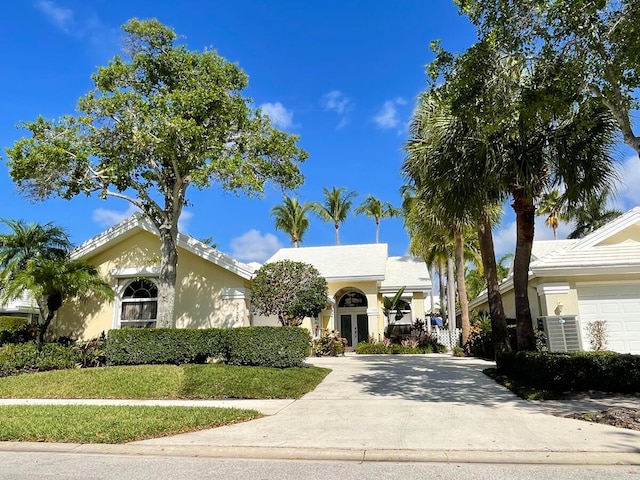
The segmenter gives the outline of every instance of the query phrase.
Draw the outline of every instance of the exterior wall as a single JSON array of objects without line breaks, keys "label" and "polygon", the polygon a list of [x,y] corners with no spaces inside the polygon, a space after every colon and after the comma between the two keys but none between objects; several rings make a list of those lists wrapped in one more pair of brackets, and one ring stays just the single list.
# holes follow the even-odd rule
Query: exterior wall
[{"label": "exterior wall", "polygon": [[[538,283],[530,281],[528,292],[529,301],[532,317],[534,319],[541,315],[541,305],[538,297],[536,288]],[[506,318],[516,318],[515,305],[515,298],[513,290],[512,288],[502,293],[502,300]],[[471,312],[489,312],[488,300],[485,298],[483,302],[477,306],[470,308]]]},{"label": "exterior wall", "polygon": [[[250,285],[248,281],[179,247],[179,258],[177,270],[176,300],[175,307],[177,327],[186,328],[229,327],[249,325],[248,302],[245,293]],[[88,259],[92,264],[96,265],[104,278],[115,287],[129,280],[112,276],[114,271],[123,269],[158,268],[160,263],[159,253],[160,243],[158,237],[145,231],[140,231],[125,239],[114,246]],[[89,300],[82,302],[72,302],[64,306],[53,323],[51,329],[53,335],[68,335],[74,338],[91,338],[97,336],[102,332],[115,327],[114,321],[120,313],[114,311],[118,301],[100,303]]]}]

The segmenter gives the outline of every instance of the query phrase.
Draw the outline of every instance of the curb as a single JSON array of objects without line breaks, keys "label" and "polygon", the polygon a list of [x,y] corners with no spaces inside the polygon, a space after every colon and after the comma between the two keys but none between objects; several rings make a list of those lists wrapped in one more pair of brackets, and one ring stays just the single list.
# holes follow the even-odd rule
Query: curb
[{"label": "curb", "polygon": [[640,465],[640,453],[628,452],[594,451],[574,451],[558,452],[544,451],[430,450],[403,449],[401,450],[356,448],[352,449],[338,448],[261,447],[176,445],[170,446],[124,444],[78,444],[27,442],[0,442],[0,452],[65,454],[184,457],[222,458],[276,460],[312,460],[370,462],[466,463],[501,464],[588,465]]}]

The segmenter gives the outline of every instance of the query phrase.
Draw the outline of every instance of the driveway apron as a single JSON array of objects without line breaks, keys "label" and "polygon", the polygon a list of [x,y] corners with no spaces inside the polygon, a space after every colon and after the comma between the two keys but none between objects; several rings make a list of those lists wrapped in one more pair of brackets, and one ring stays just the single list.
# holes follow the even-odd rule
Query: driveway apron
[{"label": "driveway apron", "polygon": [[552,416],[533,403],[522,400],[484,375],[482,370],[495,364],[477,359],[457,358],[446,355],[349,355],[345,357],[310,358],[309,363],[333,370],[316,389],[273,415],[245,423],[192,433],[137,442],[138,445],[174,446],[249,447],[290,449],[294,456],[297,449],[336,449],[517,452],[597,452],[640,453],[640,432]]}]

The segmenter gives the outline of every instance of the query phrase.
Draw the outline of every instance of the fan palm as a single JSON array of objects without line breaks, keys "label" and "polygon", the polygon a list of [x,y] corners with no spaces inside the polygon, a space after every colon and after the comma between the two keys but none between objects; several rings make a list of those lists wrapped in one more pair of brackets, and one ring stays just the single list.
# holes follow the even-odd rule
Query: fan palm
[{"label": "fan palm", "polygon": [[352,200],[358,193],[354,191],[350,191],[345,187],[334,187],[330,190],[324,187],[323,192],[325,200],[324,203],[314,202],[310,204],[310,209],[320,217],[323,221],[333,222],[336,236],[336,245],[340,245],[339,232],[340,224],[345,222],[353,202]]},{"label": "fan palm", "polygon": [[390,218],[399,217],[401,214],[401,210],[395,207],[390,202],[382,202],[372,195],[368,195],[364,202],[353,211],[358,215],[362,214],[375,220],[376,227],[375,242],[379,244],[379,230],[380,220],[383,218]]},{"label": "fan palm", "polygon": [[564,220],[565,217],[562,212],[564,200],[559,191],[554,189],[548,192],[543,193],[539,201],[538,207],[536,211],[537,215],[547,215],[545,222],[546,225],[553,230],[554,240],[557,240],[557,231],[560,220]]},{"label": "fan palm", "polygon": [[306,204],[302,204],[295,198],[285,195],[282,204],[274,206],[271,211],[271,216],[275,218],[275,223],[276,229],[287,233],[290,237],[294,247],[298,248],[303,237],[309,226],[309,221],[306,212],[310,209],[310,205]]}]

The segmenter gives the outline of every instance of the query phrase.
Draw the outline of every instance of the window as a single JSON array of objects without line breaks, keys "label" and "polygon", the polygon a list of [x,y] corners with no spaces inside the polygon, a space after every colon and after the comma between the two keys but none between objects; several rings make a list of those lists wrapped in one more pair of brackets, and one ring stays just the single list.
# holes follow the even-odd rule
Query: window
[{"label": "window", "polygon": [[366,296],[361,293],[357,292],[351,292],[344,295],[340,300],[338,306],[339,308],[350,307],[367,307],[367,301]]},{"label": "window", "polygon": [[132,282],[125,288],[122,299],[121,309],[120,324],[122,328],[151,328],[155,327],[157,315],[157,298],[158,290],[156,285],[151,281],[144,279],[140,279]]}]

